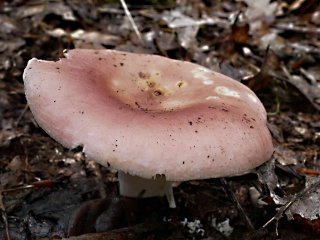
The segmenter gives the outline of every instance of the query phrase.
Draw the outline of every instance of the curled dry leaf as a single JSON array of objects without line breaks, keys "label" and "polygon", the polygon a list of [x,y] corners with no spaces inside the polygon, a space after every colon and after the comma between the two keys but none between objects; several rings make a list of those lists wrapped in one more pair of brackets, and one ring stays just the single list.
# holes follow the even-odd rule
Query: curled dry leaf
[{"label": "curled dry leaf", "polygon": [[318,219],[320,215],[320,177],[307,177],[306,179],[305,188],[298,196],[297,198],[289,208],[286,212],[287,217],[290,219],[294,219],[294,215],[297,214],[304,218],[306,218],[312,220]]}]

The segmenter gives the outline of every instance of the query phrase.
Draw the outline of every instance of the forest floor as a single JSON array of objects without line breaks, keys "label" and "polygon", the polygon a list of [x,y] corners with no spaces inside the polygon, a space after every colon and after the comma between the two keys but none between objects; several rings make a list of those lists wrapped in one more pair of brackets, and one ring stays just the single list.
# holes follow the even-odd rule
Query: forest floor
[{"label": "forest floor", "polygon": [[[135,32],[119,1],[88,0],[80,1],[23,0],[1,1],[0,7],[0,239],[22,240],[33,239],[169,239],[320,239],[320,192],[319,188],[320,162],[320,7],[317,0],[279,0],[271,2],[264,0],[254,1],[208,0],[180,1],[162,0],[126,1],[138,30]],[[74,48],[101,49],[105,48],[161,55],[176,59],[194,62],[229,76],[251,88],[259,97],[265,106],[268,113],[269,128],[273,136],[275,151],[270,161],[251,173],[238,177],[185,182],[174,188],[177,209],[169,209],[165,199],[128,199],[118,196],[116,173],[111,169],[101,166],[86,158],[80,149],[66,150],[38,127],[29,109],[25,98],[22,74],[28,60],[34,57],[47,60],[56,60],[63,56],[63,50]]]}]

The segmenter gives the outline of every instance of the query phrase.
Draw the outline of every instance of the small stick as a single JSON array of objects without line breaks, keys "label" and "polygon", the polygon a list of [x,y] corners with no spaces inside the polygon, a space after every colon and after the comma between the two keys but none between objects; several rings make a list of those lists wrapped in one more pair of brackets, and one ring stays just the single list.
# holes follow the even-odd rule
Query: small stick
[{"label": "small stick", "polygon": [[26,104],[24,108],[22,110],[15,123],[15,126],[17,126],[25,114],[28,108],[28,104]]},{"label": "small stick", "polygon": [[[251,221],[245,212],[238,200],[233,191],[229,190],[228,191],[230,194],[233,200],[236,204],[238,208],[243,215],[247,223],[251,230],[255,230],[255,229]],[[229,185],[225,178],[221,178],[220,180],[225,189],[227,188],[225,187],[229,187]]]},{"label": "small stick", "polygon": [[305,33],[318,34],[320,33],[320,28],[308,27],[303,27],[295,25],[291,23],[282,23],[274,26],[274,28],[287,31],[292,31],[301,33]]},{"label": "small stick", "polygon": [[11,240],[10,234],[9,232],[9,228],[7,216],[3,202],[3,197],[1,189],[0,191],[0,209],[2,218],[5,228],[6,238],[7,240]]},{"label": "small stick", "polygon": [[135,33],[138,37],[141,43],[143,42],[142,37],[139,31],[137,26],[134,21],[130,12],[125,1],[124,0],[120,0],[122,6],[130,22],[130,23],[132,26]]},{"label": "small stick", "polygon": [[262,228],[266,228],[269,224],[275,220],[277,221],[281,218],[283,214],[293,203],[302,198],[309,192],[315,189],[319,188],[320,184],[320,177],[319,180],[311,185],[307,188],[303,189],[302,191],[291,197],[291,198],[285,205],[281,206],[276,214],[262,226]]}]

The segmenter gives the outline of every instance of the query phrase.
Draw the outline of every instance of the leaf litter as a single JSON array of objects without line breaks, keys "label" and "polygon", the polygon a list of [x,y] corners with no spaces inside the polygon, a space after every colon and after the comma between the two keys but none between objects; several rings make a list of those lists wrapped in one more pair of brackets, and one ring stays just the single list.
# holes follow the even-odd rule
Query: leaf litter
[{"label": "leaf litter", "polygon": [[[320,118],[319,15],[320,10],[317,1],[296,0],[292,1],[247,0],[243,1],[170,1],[145,0],[140,2],[125,1],[133,21],[129,22],[128,15],[119,1],[37,1],[15,1],[1,1],[0,30],[0,143],[0,239],[7,239],[128,239],[254,239],[258,238],[274,239],[278,236],[282,239],[315,239],[320,237],[319,212],[319,193],[318,189],[320,173],[319,153],[320,139]],[[62,56],[62,50],[71,48],[112,48],[130,51],[158,54],[177,59],[195,62],[228,75],[246,84],[257,93],[268,111],[269,125],[274,138],[275,152],[273,158],[254,173],[226,179],[222,182],[217,179],[181,183],[175,190],[178,206],[174,211],[166,209],[163,199],[136,201],[127,201],[117,198],[116,173],[107,168],[97,167],[82,154],[81,147],[71,151],[63,148],[47,136],[36,124],[26,104],[22,81],[22,72],[28,60],[33,57],[55,60]],[[104,203],[101,216],[92,216],[85,206],[91,201],[99,201]],[[72,230],[81,236],[67,237],[71,230],[70,221],[71,215],[73,227],[84,221],[90,231],[85,232],[80,228]],[[218,223],[228,223],[228,237],[221,233]],[[193,231],[181,222],[191,223],[202,223]],[[141,35],[140,41],[133,27],[133,22]],[[130,209],[129,214],[123,209]]]}]

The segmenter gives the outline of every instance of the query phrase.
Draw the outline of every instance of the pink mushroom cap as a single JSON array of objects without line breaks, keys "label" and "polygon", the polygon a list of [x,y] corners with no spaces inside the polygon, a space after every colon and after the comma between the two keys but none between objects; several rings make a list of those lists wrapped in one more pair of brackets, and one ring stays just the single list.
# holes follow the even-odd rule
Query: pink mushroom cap
[{"label": "pink mushroom cap", "polygon": [[270,158],[273,152],[272,138],[266,124],[266,112],[262,104],[254,93],[244,85],[228,77],[193,63],[174,60],[159,56],[130,53],[112,50],[88,50],[78,49],[65,52],[65,57],[55,62],[31,59],[28,63],[23,76],[27,101],[37,122],[50,136],[68,148],[74,148],[81,145],[88,157],[102,164],[127,173],[145,178],[151,178],[159,174],[164,175],[168,181],[179,181],[237,175],[244,173],[258,166]]}]

